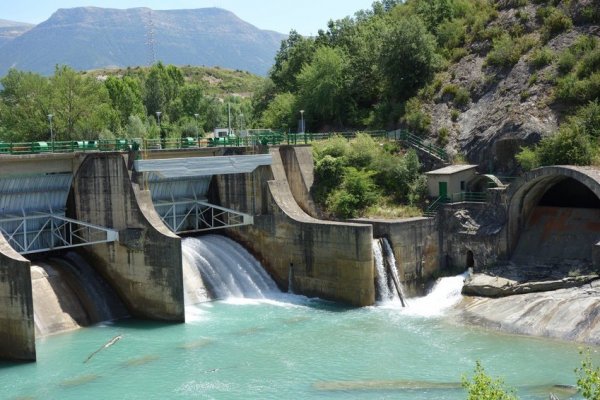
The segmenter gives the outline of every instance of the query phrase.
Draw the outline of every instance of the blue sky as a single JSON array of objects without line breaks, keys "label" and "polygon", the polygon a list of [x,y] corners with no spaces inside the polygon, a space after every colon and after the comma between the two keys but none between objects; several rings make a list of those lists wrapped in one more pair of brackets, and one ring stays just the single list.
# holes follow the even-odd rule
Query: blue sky
[{"label": "blue sky", "polygon": [[111,8],[149,7],[156,10],[219,7],[234,12],[237,16],[259,28],[273,30],[283,33],[287,33],[293,28],[303,35],[315,35],[319,29],[325,29],[328,19],[338,19],[353,14],[357,10],[370,8],[373,0],[220,0],[108,0],[102,1],[81,0],[0,0],[0,19],[12,20],[21,22],[38,23],[48,19],[57,8],[69,8],[83,6],[93,6]]}]

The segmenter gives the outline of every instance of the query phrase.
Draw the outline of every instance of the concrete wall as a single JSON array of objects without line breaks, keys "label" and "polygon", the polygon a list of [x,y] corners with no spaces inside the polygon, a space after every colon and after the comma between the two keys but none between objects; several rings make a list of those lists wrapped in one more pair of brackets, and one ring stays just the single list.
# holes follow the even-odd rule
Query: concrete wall
[{"label": "concrete wall", "polygon": [[119,234],[119,242],[84,247],[90,262],[116,290],[134,317],[171,321],[184,321],[185,315],[184,309],[181,242],[179,237],[170,232],[164,225],[155,211],[148,191],[140,191],[137,186],[131,182],[123,155],[116,153],[96,153],[87,156],[73,181],[72,209],[77,219],[117,230]]},{"label": "concrete wall", "polygon": [[32,361],[36,359],[34,319],[30,262],[15,251],[0,233],[0,358],[4,359]]},{"label": "concrete wall", "polygon": [[306,146],[281,146],[280,151],[286,176],[292,193],[297,203],[306,213],[315,218],[319,218],[319,212],[310,192],[314,181],[314,164],[312,154],[312,146],[308,145]]},{"label": "concrete wall", "polygon": [[361,219],[357,222],[372,224],[374,237],[386,237],[393,248],[398,270],[398,275],[404,286],[407,296],[423,294],[424,284],[428,281],[438,276],[445,271],[440,270],[439,255],[440,245],[436,221],[432,218],[408,218],[410,219],[387,221],[389,220],[373,220]]},{"label": "concrete wall", "polygon": [[273,163],[272,167],[260,167],[251,174],[217,176],[220,201],[223,206],[254,214],[254,225],[236,229],[229,230],[230,235],[240,242],[259,259],[281,288],[288,289],[288,280],[291,268],[293,272],[293,289],[295,293],[319,297],[358,306],[372,305],[375,299],[372,248],[372,227],[368,225],[322,221],[312,218],[299,207],[289,187],[281,156],[278,148],[272,148]]},{"label": "concrete wall", "polygon": [[[487,203],[459,203],[447,205],[441,210],[438,218],[441,248],[440,249],[440,260],[441,268],[450,271],[461,272],[471,267],[478,272],[498,263],[507,261],[506,246],[506,209],[499,202],[502,196],[492,196],[492,201]],[[468,260],[471,252],[472,261]]]}]

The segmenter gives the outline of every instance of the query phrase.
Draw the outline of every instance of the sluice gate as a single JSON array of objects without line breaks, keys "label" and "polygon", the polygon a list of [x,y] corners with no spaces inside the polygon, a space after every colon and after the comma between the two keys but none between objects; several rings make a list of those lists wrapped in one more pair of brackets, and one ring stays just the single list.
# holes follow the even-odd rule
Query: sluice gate
[{"label": "sluice gate", "polygon": [[142,186],[150,190],[154,207],[164,224],[168,226],[171,231],[178,233],[200,232],[218,229],[236,227],[254,224],[252,215],[210,203],[207,198],[211,179],[215,175],[250,173],[262,165],[270,165],[272,161],[271,154],[259,155],[200,157],[180,159],[138,160],[134,162],[134,170],[142,175],[139,179]]}]

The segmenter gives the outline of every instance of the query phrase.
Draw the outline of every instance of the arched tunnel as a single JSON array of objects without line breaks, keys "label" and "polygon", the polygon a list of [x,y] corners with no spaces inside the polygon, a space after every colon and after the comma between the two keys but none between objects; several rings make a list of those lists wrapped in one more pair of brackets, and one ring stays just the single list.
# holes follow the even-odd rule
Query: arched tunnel
[{"label": "arched tunnel", "polygon": [[525,270],[533,272],[537,270],[558,275],[596,270],[595,254],[600,240],[600,177],[597,170],[573,167],[546,167],[526,174],[521,182],[513,190],[510,198],[509,213],[508,245],[512,263]]}]

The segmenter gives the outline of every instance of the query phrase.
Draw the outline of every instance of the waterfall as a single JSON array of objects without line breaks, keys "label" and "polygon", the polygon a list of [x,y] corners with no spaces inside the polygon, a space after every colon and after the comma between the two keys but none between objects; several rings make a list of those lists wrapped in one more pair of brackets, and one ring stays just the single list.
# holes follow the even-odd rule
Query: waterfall
[{"label": "waterfall", "polygon": [[410,307],[405,309],[406,314],[426,317],[430,317],[442,315],[445,311],[458,303],[462,299],[461,291],[467,274],[466,273],[452,277],[439,278],[426,296],[418,298],[411,298]]},{"label": "waterfall", "polygon": [[185,262],[191,270],[184,280],[186,299],[186,304],[192,304],[212,298],[219,299],[224,299],[232,297],[262,299],[280,291],[275,283],[259,263],[251,254],[235,241],[219,235],[206,235],[196,238],[187,238],[183,240],[182,246]]},{"label": "waterfall", "polygon": [[84,259],[74,252],[70,252],[61,257],[56,257],[32,263],[31,269],[33,302],[34,306],[34,321],[37,335],[43,336],[76,329],[81,326],[86,326],[100,322],[123,318],[128,316],[126,309],[113,290]]},{"label": "waterfall", "polygon": [[405,307],[405,298],[402,285],[398,276],[396,262],[391,246],[386,238],[382,238],[373,240],[373,252],[376,271],[376,278],[377,298],[378,302],[395,302],[399,301]]}]

